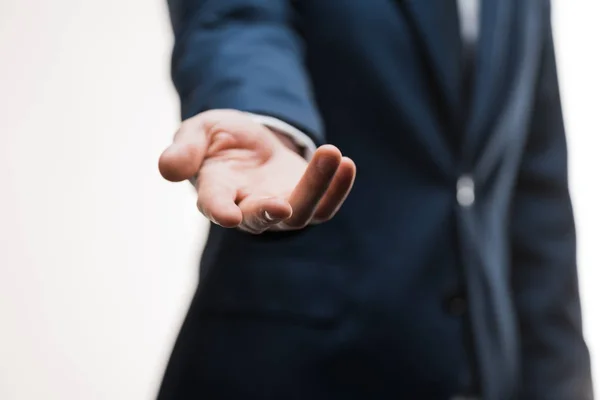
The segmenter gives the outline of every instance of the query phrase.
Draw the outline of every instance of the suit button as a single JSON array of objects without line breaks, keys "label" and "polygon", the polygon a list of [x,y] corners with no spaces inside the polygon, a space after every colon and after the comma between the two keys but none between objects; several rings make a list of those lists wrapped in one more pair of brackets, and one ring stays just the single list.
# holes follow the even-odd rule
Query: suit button
[{"label": "suit button", "polygon": [[458,204],[463,207],[467,208],[473,205],[475,201],[475,185],[473,180],[471,176],[467,175],[463,175],[457,180],[456,189],[456,196]]},{"label": "suit button", "polygon": [[460,294],[456,294],[448,298],[446,302],[446,309],[449,314],[453,316],[459,317],[465,315],[467,308],[468,303],[464,295]]}]

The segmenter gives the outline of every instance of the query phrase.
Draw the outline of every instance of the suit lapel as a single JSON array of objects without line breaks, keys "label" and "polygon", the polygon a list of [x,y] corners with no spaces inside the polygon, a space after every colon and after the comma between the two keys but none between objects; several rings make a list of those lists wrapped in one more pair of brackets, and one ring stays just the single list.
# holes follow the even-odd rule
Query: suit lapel
[{"label": "suit lapel", "polygon": [[406,16],[416,32],[417,40],[422,46],[433,76],[440,90],[440,94],[453,115],[453,121],[460,112],[461,101],[462,45],[456,0],[400,0],[399,4],[405,9]]},{"label": "suit lapel", "polygon": [[468,118],[463,146],[463,154],[470,162],[474,161],[479,143],[478,139],[488,128],[495,115],[496,102],[505,82],[509,44],[512,30],[511,17],[514,0],[481,0],[480,35],[477,47],[477,54],[475,64],[475,75],[470,113]]}]

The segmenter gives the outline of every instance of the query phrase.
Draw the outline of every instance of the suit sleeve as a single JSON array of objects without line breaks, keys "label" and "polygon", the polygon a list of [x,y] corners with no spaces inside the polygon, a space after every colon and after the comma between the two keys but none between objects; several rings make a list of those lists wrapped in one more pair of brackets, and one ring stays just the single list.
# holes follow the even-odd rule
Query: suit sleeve
[{"label": "suit sleeve", "polygon": [[205,110],[222,108],[235,109],[280,119],[304,132],[316,143],[324,142],[320,118],[312,97],[310,81],[304,67],[302,42],[293,27],[295,13],[290,0],[168,0],[169,8],[175,38],[175,42],[172,58],[172,78],[181,100],[182,118],[185,119]]},{"label": "suit sleeve", "polygon": [[530,134],[522,162],[513,207],[514,212],[512,218],[513,286],[521,334],[522,366],[520,400],[589,400],[593,398],[592,390],[589,353],[583,338],[576,260],[576,240],[573,214],[568,185],[567,150],[558,83],[549,7],[546,17],[546,34]]}]

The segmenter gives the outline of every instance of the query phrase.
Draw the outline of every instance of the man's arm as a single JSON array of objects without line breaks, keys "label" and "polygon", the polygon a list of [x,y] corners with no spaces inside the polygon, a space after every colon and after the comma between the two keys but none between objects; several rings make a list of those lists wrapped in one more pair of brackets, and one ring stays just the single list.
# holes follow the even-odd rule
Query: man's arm
[{"label": "man's arm", "polygon": [[512,218],[513,286],[521,333],[522,359],[522,389],[519,399],[528,400],[592,400],[592,390],[589,354],[583,338],[576,260],[576,246],[574,222],[568,184],[566,140],[562,115],[549,10],[548,5],[546,36],[530,135],[520,171],[514,202],[514,213]]},{"label": "man's arm", "polygon": [[[288,0],[169,0],[170,15],[175,35],[175,44],[172,61],[173,80],[181,98],[183,122],[172,143],[159,158],[160,173],[169,181],[194,180],[198,195],[197,204],[200,211],[213,222],[224,227],[236,228],[256,234],[269,230],[293,230],[327,221],[336,214],[352,187],[356,171],[355,164],[332,145],[324,145],[314,151],[314,143],[324,143],[324,137],[304,66],[301,43],[293,28],[294,11]],[[312,154],[310,161],[298,155],[302,148]]]},{"label": "man's arm", "polygon": [[172,60],[172,77],[181,99],[183,119],[187,119],[203,111],[214,109],[234,109],[277,118],[299,129],[320,145],[324,142],[320,119],[312,99],[311,86],[304,68],[302,44],[292,28],[294,13],[289,0],[260,1],[256,0],[169,0],[170,15],[175,35],[175,44]]}]

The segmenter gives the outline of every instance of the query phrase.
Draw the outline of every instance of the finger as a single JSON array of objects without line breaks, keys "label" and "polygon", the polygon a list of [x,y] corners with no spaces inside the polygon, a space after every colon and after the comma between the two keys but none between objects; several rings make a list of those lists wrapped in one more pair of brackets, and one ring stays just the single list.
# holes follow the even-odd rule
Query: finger
[{"label": "finger", "polygon": [[279,223],[284,220],[288,219],[292,214],[292,207],[288,202],[281,198],[274,197],[262,198],[249,196],[238,204],[243,215],[243,220],[239,227],[251,233],[260,233]]},{"label": "finger", "polygon": [[322,197],[326,192],[341,162],[342,157],[340,152],[335,146],[329,145],[325,145],[317,149],[304,174],[292,193],[289,200],[293,210],[293,216],[284,223],[291,227],[303,227],[310,221]]},{"label": "finger", "polygon": [[201,122],[199,118],[193,118],[188,120],[184,121],[174,138],[173,142],[161,155],[159,161],[159,169],[162,176],[169,181],[177,182],[192,178],[197,172],[203,160],[206,149],[206,135]]},{"label": "finger", "polygon": [[347,157],[343,157],[341,162],[329,187],[319,203],[313,218],[316,222],[329,220],[336,214],[350,192],[354,182],[356,174],[356,167],[353,161]]},{"label": "finger", "polygon": [[209,219],[216,224],[229,228],[239,226],[242,221],[242,212],[235,202],[237,192],[235,188],[229,187],[202,179],[197,182],[198,188],[198,198],[197,205],[199,210]]}]

